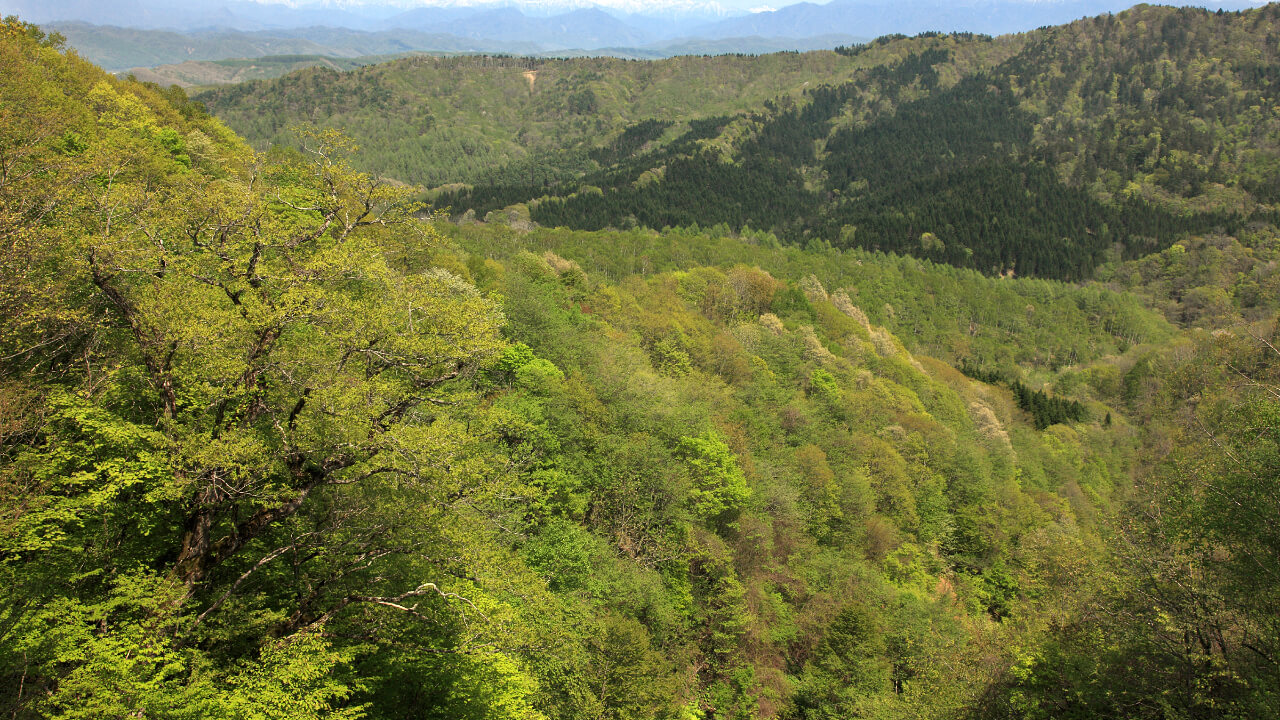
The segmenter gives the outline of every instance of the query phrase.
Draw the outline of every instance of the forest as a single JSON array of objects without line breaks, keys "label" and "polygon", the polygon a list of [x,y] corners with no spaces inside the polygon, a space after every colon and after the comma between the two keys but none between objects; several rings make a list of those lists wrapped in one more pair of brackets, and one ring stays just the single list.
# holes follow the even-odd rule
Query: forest
[{"label": "forest", "polygon": [[1279,11],[1274,4],[1243,14],[1146,6],[1010,38],[929,34],[913,38],[891,38],[836,54],[863,63],[845,83],[830,82],[767,102],[726,121],[724,129],[710,139],[688,134],[618,155],[654,121],[637,123],[575,164],[549,165],[549,175],[522,180],[516,172],[467,186],[443,188],[430,199],[459,213],[474,209],[479,215],[519,202],[528,204],[534,222],[583,229],[725,225],[769,230],[788,242],[804,245],[815,240],[915,256],[994,274],[1011,272],[1067,280],[1085,280],[1107,261],[1139,258],[1186,238],[1215,233],[1235,235],[1258,223],[1275,225],[1272,209],[1280,179],[1280,144],[1274,109],[1280,101],[1275,30]]},{"label": "forest", "polygon": [[[0,21],[0,714],[17,719],[123,718],[640,720],[1037,719],[1238,720],[1280,716],[1280,177],[1280,7],[1233,13],[1145,7],[1013,37],[924,34],[820,53],[629,62],[608,59],[414,58],[342,72],[314,69],[199,95],[106,73],[15,16]],[[513,99],[505,113],[484,96],[486,79]],[[723,91],[697,102],[702,81]]]}]

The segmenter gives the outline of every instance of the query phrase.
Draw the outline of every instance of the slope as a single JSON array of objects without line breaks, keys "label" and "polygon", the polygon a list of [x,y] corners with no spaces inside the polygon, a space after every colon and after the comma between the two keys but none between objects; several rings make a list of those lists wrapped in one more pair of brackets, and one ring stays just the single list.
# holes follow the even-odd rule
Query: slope
[{"label": "slope", "polygon": [[[1106,521],[1126,495],[1141,429],[1111,407],[1102,382],[1053,383],[1019,391],[970,379],[943,362],[913,352],[867,312],[949,342],[967,329],[948,313],[911,316],[903,302],[928,278],[941,305],[979,302],[972,289],[996,292],[1002,305],[974,310],[979,346],[997,350],[1022,323],[1038,341],[1050,332],[1015,304],[1029,299],[1073,329],[1100,319],[1129,323],[1058,340],[1039,358],[1009,347],[1000,355],[1048,376],[1055,364],[1108,355],[1125,343],[1162,340],[1170,329],[1127,297],[1038,281],[1005,281],[879,256],[790,250],[697,233],[602,235],[483,226],[448,229],[456,243],[419,219],[410,189],[355,171],[345,159],[352,143],[334,131],[304,134],[307,151],[258,154],[180,93],[108,76],[30,26],[4,21],[0,43],[0,114],[6,172],[0,185],[0,430],[0,703],[16,717],[562,718],[960,716],[1081,596],[1078,581],[1108,559],[1100,548]],[[1080,402],[1072,421],[1046,425],[1023,397]],[[725,260],[741,252],[779,270]]]},{"label": "slope", "polygon": [[[357,159],[364,166],[409,182],[429,184],[510,180],[541,182],[572,177],[593,165],[585,153],[601,139],[645,118],[661,117],[679,121],[711,114],[746,112],[774,96],[799,94],[805,86],[827,78],[848,77],[860,63],[831,52],[763,56],[682,57],[643,63],[604,58],[558,60],[527,58],[413,58],[342,74],[313,70],[276,80],[207,91],[195,97],[258,146],[289,140],[289,126],[301,121],[348,130],[363,148]],[[536,73],[533,83],[525,75]]]},{"label": "slope", "polygon": [[197,86],[222,85],[277,77],[310,67],[320,67],[341,71],[392,60],[394,56],[363,56],[355,58],[345,58],[317,55],[277,55],[252,58],[217,60],[195,60],[149,68],[135,67],[126,72],[141,82],[155,83],[164,87],[175,85],[188,89]]},{"label": "slope", "polygon": [[893,62],[861,70],[851,82],[807,89],[801,103],[780,102],[725,126],[721,137],[635,155],[560,187],[481,188],[440,198],[458,210],[553,196],[532,208],[535,222],[591,229],[637,223],[653,227],[716,223],[772,229],[791,242],[814,240],[905,253],[993,273],[1011,272],[1080,279],[1108,259],[1135,257],[1167,246],[1181,238],[1213,231],[1238,232],[1252,222],[1271,223],[1280,177],[1280,131],[1275,120],[1278,9],[1270,6],[1237,14],[1146,7],[1000,41],[971,36],[886,39],[846,51],[856,56],[897,47]]}]

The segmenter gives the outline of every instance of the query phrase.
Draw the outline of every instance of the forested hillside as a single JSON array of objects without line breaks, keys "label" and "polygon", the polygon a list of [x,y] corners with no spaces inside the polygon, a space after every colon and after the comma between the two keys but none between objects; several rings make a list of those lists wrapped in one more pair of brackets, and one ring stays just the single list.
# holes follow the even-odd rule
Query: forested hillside
[{"label": "forested hillside", "polygon": [[191,60],[178,63],[153,67],[134,67],[126,72],[140,81],[154,83],[164,86],[177,85],[189,89],[195,86],[221,85],[282,76],[306,68],[317,67],[343,71],[391,60],[396,56],[367,55],[355,58],[347,58],[306,54],[300,55],[280,55],[224,60]]},{"label": "forested hillside", "polygon": [[[1010,272],[1071,280],[1087,278],[1104,262],[1137,258],[1188,237],[1216,233],[1236,235],[1259,223],[1275,225],[1280,179],[1279,7],[1235,13],[1141,6],[1130,11],[999,39],[967,35],[886,38],[830,56],[820,53],[752,59],[685,59],[665,66],[597,64],[588,75],[580,65],[543,62],[538,72],[573,78],[544,85],[539,118],[561,117],[553,126],[516,119],[541,90],[507,69],[508,114],[451,83],[389,85],[409,64],[349,75],[309,75],[200,96],[249,138],[278,140],[291,120],[348,125],[372,150],[359,157],[364,166],[418,183],[465,182],[434,197],[440,206],[480,213],[528,201],[533,222],[584,229],[726,225],[770,230],[789,243],[822,242],[908,254],[994,274]],[[472,109],[471,131],[502,139],[484,147],[456,146],[411,112],[462,119],[435,106],[460,102]],[[665,72],[688,101],[683,103],[627,78]],[[429,155],[469,166],[444,169]]]},{"label": "forested hillside", "polygon": [[[1109,257],[1133,258],[1167,246],[1178,238],[1216,231],[1235,234],[1252,222],[1275,223],[1275,188],[1280,187],[1280,127],[1276,121],[1279,9],[1274,5],[1240,15],[1150,7],[1031,33],[1019,53],[995,65],[964,75],[955,70],[952,50],[934,47],[867,73],[847,84],[812,90],[800,107],[778,109],[753,119],[754,129],[735,144],[672,157],[636,158],[583,179],[604,193],[567,187],[533,209],[533,219],[543,224],[591,228],[637,223],[654,227],[716,223],[772,229],[794,242],[818,237],[828,242],[909,254],[993,273],[1007,272],[1070,279],[1086,278]],[[468,194],[454,194],[442,199],[462,208],[473,202]],[[638,181],[646,172],[657,181]]]},{"label": "forested hillside", "polygon": [[[485,222],[454,223],[417,202],[427,191],[361,169],[379,158],[333,127],[301,126],[281,144],[260,153],[180,91],[113,77],[63,49],[61,39],[11,17],[0,24],[0,518],[0,711],[14,718],[832,719],[1251,718],[1280,714],[1280,364],[1275,233],[1263,189],[1272,121],[1228,122],[1201,193],[1164,184],[1165,166],[1124,152],[1076,178],[1074,146],[1049,146],[1042,133],[1083,116],[1045,105],[1025,135],[998,123],[1055,94],[1053,69],[1013,75],[1072,32],[1087,53],[1088,23],[1020,38],[921,37],[831,55],[766,57],[758,77],[746,57],[715,60],[771,95],[780,76],[797,95],[745,116],[729,93],[700,103],[656,74],[642,102],[610,68],[661,73],[670,67],[498,60],[489,68],[546,132],[560,132],[587,178],[666,169],[532,207],[504,200]],[[947,192],[951,179],[1007,172],[1129,228],[1154,227],[1155,255],[1072,258],[1101,279],[1084,285],[943,263],[956,238],[938,227],[913,257],[887,252],[846,222],[834,244],[820,234],[855,202],[836,198],[797,225],[731,222],[734,197],[801,202],[837,182],[854,197],[873,186],[829,161],[837,144],[854,154],[879,133],[887,158]],[[743,178],[701,209],[715,217],[661,230],[533,227],[530,214],[573,211],[578,197],[618,198],[625,188],[672,191],[680,162],[715,179],[728,166]],[[369,107],[415,112],[390,91],[395,69],[463,67],[418,59],[340,75],[307,70],[281,84],[247,84],[244,95],[293,88],[255,122],[271,123],[315,102],[309,93],[335,81],[363,96],[326,96],[356,119]],[[878,122],[951,132],[933,94],[947,91],[971,137],[948,139],[946,159],[894,147]],[[1186,16],[1240,34],[1235,60],[1194,66],[1232,74],[1252,52],[1248,22],[1259,14]],[[589,121],[552,104],[587,92],[630,116]],[[473,169],[514,147],[500,125]],[[830,88],[799,94],[815,66],[833,73]],[[767,196],[749,182],[763,171],[779,182]],[[1227,108],[1264,97],[1233,90]],[[681,108],[669,125],[652,107]],[[544,80],[568,92],[536,97]],[[509,112],[476,99],[477,112]]]},{"label": "forested hillside", "polygon": [[410,58],[349,73],[310,70],[274,80],[242,84],[201,93],[196,98],[257,146],[289,140],[291,126],[303,121],[350,133],[362,148],[353,160],[363,169],[430,186],[456,182],[536,185],[571,180],[600,164],[590,156],[603,141],[637,124],[646,128],[655,121],[664,125],[626,150],[630,154],[652,141],[662,145],[691,130],[689,121],[748,113],[779,97],[799,98],[807,87],[849,79],[858,68],[884,62],[908,49],[893,47],[856,59],[830,52],[780,53],[760,57],[737,55],[679,57],[650,62],[602,58],[553,59],[493,57]]}]

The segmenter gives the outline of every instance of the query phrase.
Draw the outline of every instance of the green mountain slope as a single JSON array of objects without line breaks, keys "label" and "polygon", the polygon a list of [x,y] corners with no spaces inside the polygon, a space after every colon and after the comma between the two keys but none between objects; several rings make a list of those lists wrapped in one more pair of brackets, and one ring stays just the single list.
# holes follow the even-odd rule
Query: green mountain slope
[{"label": "green mountain slope", "polygon": [[796,284],[810,279],[849,297],[873,323],[889,328],[912,350],[959,365],[967,360],[1012,372],[1020,367],[1043,372],[1123,353],[1135,345],[1163,342],[1172,336],[1173,329],[1133,295],[1039,279],[987,277],[977,272],[905,257],[874,252],[785,246],[764,232],[735,238],[720,228],[693,230],[572,231],[565,229],[538,229],[526,234],[507,229],[499,218],[497,225],[440,225],[441,230],[475,252],[512,243],[541,252],[553,252],[579,264],[586,272],[613,279],[706,266],[753,265]]},{"label": "green mountain slope", "polygon": [[[1277,9],[1271,6],[1238,15],[1150,7],[1031,34],[1024,50],[993,67],[954,82],[949,49],[931,49],[845,85],[812,92],[801,108],[773,110],[729,150],[636,158],[582,180],[604,190],[541,203],[534,211],[535,222],[589,228],[637,223],[654,226],[716,223],[771,228],[790,239],[820,238],[832,243],[903,252],[989,272],[1009,271],[1061,278],[1086,278],[1114,247],[1129,258],[1167,246],[1180,237],[1217,230],[1236,232],[1252,219],[1271,223],[1280,147],[1274,117],[1280,87],[1275,84]],[[442,199],[461,208],[487,197],[480,191]],[[657,182],[636,182],[647,171]]]},{"label": "green mountain slope", "polygon": [[[1235,303],[1274,280],[1242,269],[1251,254],[1266,262],[1277,238],[1260,222],[1232,242],[1210,236],[1106,269],[1117,291],[1044,279],[1001,276],[870,250],[788,245],[766,231],[533,228],[520,205],[465,225],[423,216],[417,189],[358,171],[351,139],[329,129],[303,130],[296,148],[259,153],[180,91],[108,76],[30,25],[0,20],[0,110],[0,710],[16,718],[155,717],[415,718],[488,720],[930,718],[1242,718],[1274,715],[1280,650],[1280,492],[1280,330],[1273,305]],[[670,165],[701,143],[728,154],[766,137],[769,118],[820,112],[776,104],[755,128],[720,119],[645,124],[581,152],[588,162],[615,167],[666,152]],[[1193,289],[1241,288],[1223,313],[1258,322],[1215,331],[1216,315],[1162,318],[1200,307]],[[984,63],[1016,45],[982,41]],[[877,62],[867,73],[884,80],[902,64]],[[949,145],[991,149],[998,136]],[[369,102],[394,104],[376,86]]]},{"label": "green mountain slope", "polygon": [[[1135,258],[1193,234],[1240,231],[1252,222],[1270,222],[1280,178],[1280,138],[1275,125],[1278,12],[1274,5],[1240,13],[1149,7],[1006,38],[926,35],[915,38],[886,38],[833,55],[824,53],[743,58],[684,58],[654,63],[451,60],[464,78],[436,78],[437,61],[408,61],[349,75],[315,74],[201,95],[210,108],[256,142],[280,142],[292,121],[347,126],[366,147],[359,160],[366,167],[427,185],[467,183],[435,198],[460,214],[546,198],[531,207],[534,222],[587,229],[727,224],[771,230],[789,242],[825,242],[904,253],[992,273],[1010,272],[1068,279],[1086,278],[1104,261]],[[526,87],[525,71],[541,78]]]},{"label": "green mountain slope", "polygon": [[851,77],[860,68],[883,62],[906,49],[895,48],[857,58],[822,52],[746,56],[682,57],[646,62],[599,58],[560,60],[524,58],[413,58],[342,74],[315,70],[271,81],[222,88],[199,94],[197,99],[256,144],[288,142],[290,126],[302,121],[346,129],[362,147],[356,159],[361,165],[409,182],[431,185],[504,181],[536,184],[573,178],[597,165],[588,152],[627,127],[648,119],[676,123],[648,140],[667,143],[689,130],[688,120],[747,113],[780,96],[799,98],[806,88]]}]

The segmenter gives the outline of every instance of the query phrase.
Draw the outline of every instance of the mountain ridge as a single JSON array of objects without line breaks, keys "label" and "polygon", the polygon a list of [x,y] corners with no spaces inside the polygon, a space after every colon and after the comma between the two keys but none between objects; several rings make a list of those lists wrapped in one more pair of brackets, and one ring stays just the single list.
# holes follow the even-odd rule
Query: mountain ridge
[{"label": "mountain ridge", "polygon": [[[325,66],[200,95],[105,73],[37,26],[0,21],[0,287],[0,679],[0,709],[14,718],[287,718],[291,720],[1008,720],[1274,717],[1280,691],[1280,323],[1279,7],[1235,15],[1147,7],[1018,36],[921,34],[799,55],[684,57],[649,63],[516,57],[412,57],[342,73]],[[483,174],[505,161],[498,185],[438,189],[489,211],[449,219],[420,203],[419,190],[379,171]],[[287,122],[286,141],[255,151],[208,107],[270,139]],[[1097,257],[1081,226],[1112,241],[1099,282],[1075,279]],[[547,227],[547,211],[601,229]],[[776,232],[745,224],[786,209]],[[811,229],[845,221],[834,243]],[[1235,208],[1248,222],[1200,221]]]},{"label": "mountain ridge", "polygon": [[[255,33],[256,43],[271,46],[260,54],[385,54],[410,51],[535,53],[624,47],[656,48],[694,37],[726,45],[731,53],[736,38],[758,37],[804,39],[835,34],[861,38],[932,31],[1002,34],[1067,22],[1081,17],[1127,9],[1127,0],[984,0],[959,5],[932,0],[885,3],[880,0],[834,0],[824,5],[804,2],[780,8],[733,14],[684,12],[648,12],[589,2],[537,5],[506,2],[425,6],[392,13],[390,6],[359,6],[360,14],[352,7],[283,6],[205,0],[192,6],[167,4],[151,0],[128,0],[129,4],[108,9],[82,0],[55,0],[45,3],[9,0],[10,7],[53,28],[64,27],[72,45],[112,70],[189,60],[214,60],[248,56],[245,38],[235,33]],[[155,36],[91,30],[80,24],[118,25],[123,17],[134,29],[178,33],[200,47],[186,56],[157,53],[159,47],[183,47],[173,36]],[[297,39],[317,35],[321,27],[329,27],[328,36],[345,33],[347,38],[332,50],[268,40],[272,37]],[[1232,10],[1253,5],[1244,0],[1213,3]],[[224,50],[208,41],[216,36]]]}]

